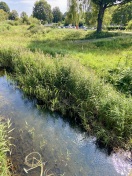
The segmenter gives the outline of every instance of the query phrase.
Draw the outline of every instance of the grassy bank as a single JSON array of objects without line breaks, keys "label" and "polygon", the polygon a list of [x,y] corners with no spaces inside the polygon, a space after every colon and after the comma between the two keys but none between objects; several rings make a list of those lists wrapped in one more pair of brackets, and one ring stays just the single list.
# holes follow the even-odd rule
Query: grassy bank
[{"label": "grassy bank", "polygon": [[10,26],[6,24],[0,26],[2,29],[0,33],[0,46],[7,48],[9,47],[14,48],[22,47],[23,48],[27,48],[34,52],[37,51],[41,51],[45,54],[50,54],[53,58],[59,55],[68,57],[70,59],[75,60],[80,63],[88,69],[90,69],[95,72],[95,74],[106,82],[111,84],[113,86],[119,91],[127,95],[127,96],[132,95],[132,86],[131,88],[132,82],[131,74],[132,62],[132,34],[120,33],[104,32],[98,35],[95,32],[89,31],[65,29],[59,29],[45,28],[42,26],[33,26],[35,25],[27,26]]},{"label": "grassy bank", "polygon": [[23,91],[30,96],[35,97],[40,101],[43,106],[47,107],[53,111],[60,111],[64,115],[69,114],[70,118],[73,118],[80,122],[85,130],[92,131],[96,132],[97,139],[101,141],[104,145],[113,147],[114,146],[120,146],[128,148],[132,145],[132,101],[131,97],[127,98],[122,93],[118,92],[109,84],[107,84],[95,75],[94,71],[90,69],[89,70],[78,62],[67,57],[63,57],[59,56],[53,59],[50,55],[48,56],[40,52],[32,52],[28,50],[24,49],[8,49],[0,48],[0,65],[6,68],[12,72],[18,84]]},{"label": "grassy bank", "polygon": [[[127,34],[119,33],[118,35],[109,33],[103,33],[98,36],[90,31],[44,28],[43,26],[39,27],[33,26],[10,26],[0,31],[0,67],[4,67],[13,74],[15,79],[20,87],[24,92],[32,97],[36,97],[43,106],[47,107],[53,111],[60,111],[64,116],[68,114],[70,118],[80,122],[83,128],[96,134],[98,140],[99,140],[106,146],[120,146],[128,148],[132,146],[132,96],[132,78],[131,74],[132,62],[132,39],[131,34]],[[96,39],[101,37],[103,35],[103,39]],[[109,39],[104,38],[108,36]]]},{"label": "grassy bank", "polygon": [[7,124],[1,123],[0,121],[0,175],[3,176],[10,176],[8,165],[7,160],[7,155],[6,157],[7,151],[9,151],[8,141],[7,136]]}]

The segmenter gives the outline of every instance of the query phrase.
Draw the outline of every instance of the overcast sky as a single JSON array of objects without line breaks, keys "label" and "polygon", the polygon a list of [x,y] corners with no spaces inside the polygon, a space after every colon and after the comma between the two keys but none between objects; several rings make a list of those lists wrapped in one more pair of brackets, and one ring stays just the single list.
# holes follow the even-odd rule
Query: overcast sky
[{"label": "overcast sky", "polygon": [[[5,2],[6,2],[11,10],[17,10],[17,11],[20,15],[22,11],[24,11],[29,15],[31,15],[33,8],[33,6],[36,1],[37,0],[1,0]],[[52,8],[58,6],[63,13],[66,12],[67,6],[67,0],[47,0],[47,1],[51,6]]]}]

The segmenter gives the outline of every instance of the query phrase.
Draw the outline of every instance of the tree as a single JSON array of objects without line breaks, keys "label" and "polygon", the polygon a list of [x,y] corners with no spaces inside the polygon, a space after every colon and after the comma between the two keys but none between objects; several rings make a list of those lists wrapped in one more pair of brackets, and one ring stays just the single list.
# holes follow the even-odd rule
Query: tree
[{"label": "tree", "polygon": [[23,11],[20,16],[22,18],[26,17],[24,16],[28,17],[28,14],[27,16],[26,12]]},{"label": "tree", "polygon": [[62,20],[64,21],[66,19],[67,13],[66,11],[62,16]]},{"label": "tree", "polygon": [[71,4],[69,10],[67,14],[66,21],[73,24],[74,26],[75,24],[77,28],[79,24],[79,12],[77,2],[76,0],[71,0]]},{"label": "tree", "polygon": [[[85,20],[86,24],[92,26],[96,26],[97,24],[97,20],[98,10],[98,6],[92,3],[92,5],[91,3],[92,9],[90,11],[86,12],[85,16]],[[112,17],[112,15],[115,9],[115,7],[110,7],[112,8],[107,8],[104,15],[103,22],[103,27],[106,26],[110,25]]]},{"label": "tree", "polygon": [[34,17],[42,21],[43,23],[47,21],[49,23],[52,21],[53,17],[51,9],[51,6],[47,3],[48,2],[44,0],[40,0],[38,1],[34,4],[33,11],[33,17]]},{"label": "tree", "polygon": [[0,4],[0,9],[2,9],[6,12],[9,13],[10,11],[10,10],[7,4],[6,3],[1,1]]},{"label": "tree", "polygon": [[86,12],[85,15],[85,22],[86,24],[91,26],[96,25],[97,21],[96,19],[97,19],[98,10],[97,5],[93,4],[92,5],[91,4],[92,8],[91,10]]},{"label": "tree", "polygon": [[128,3],[118,7],[117,8],[114,12],[112,16],[112,23],[119,25],[127,25],[127,24],[132,18],[132,2],[130,3]]},{"label": "tree", "polygon": [[2,9],[0,9],[0,21],[3,21],[8,19],[8,13],[7,13]]},{"label": "tree", "polygon": [[109,26],[110,25],[112,20],[112,16],[117,7],[118,6],[113,6],[111,7],[106,9],[104,16],[103,22],[103,26]]},{"label": "tree", "polygon": [[23,23],[27,23],[28,24],[29,23],[28,14],[27,16],[26,12],[22,12],[20,16],[22,20]]},{"label": "tree", "polygon": [[59,8],[60,7],[57,7],[53,8],[52,15],[53,13],[53,21],[54,23],[58,23],[58,22],[62,21],[62,13]]},{"label": "tree", "polygon": [[9,20],[16,20],[19,16],[17,11],[15,10],[11,10],[13,11],[9,13]]},{"label": "tree", "polygon": [[131,0],[92,0],[94,4],[95,3],[98,7],[98,11],[97,26],[97,32],[101,32],[102,28],[102,24],[104,15],[106,9],[115,5],[124,4],[128,2],[131,2]]}]

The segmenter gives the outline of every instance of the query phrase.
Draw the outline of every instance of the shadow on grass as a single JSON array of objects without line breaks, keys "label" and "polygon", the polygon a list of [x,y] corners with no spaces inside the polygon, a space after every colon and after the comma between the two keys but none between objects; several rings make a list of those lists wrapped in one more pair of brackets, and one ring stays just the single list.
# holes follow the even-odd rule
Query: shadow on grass
[{"label": "shadow on grass", "polygon": [[123,34],[119,32],[104,32],[104,31],[97,33],[96,31],[94,32],[88,33],[85,38],[86,39],[99,39],[104,38],[115,37],[120,36]]}]

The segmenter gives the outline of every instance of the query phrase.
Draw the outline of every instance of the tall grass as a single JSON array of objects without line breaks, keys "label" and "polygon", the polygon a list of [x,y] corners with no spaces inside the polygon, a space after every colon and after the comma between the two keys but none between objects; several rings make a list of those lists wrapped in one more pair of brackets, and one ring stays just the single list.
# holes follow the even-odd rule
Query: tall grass
[{"label": "tall grass", "polygon": [[97,133],[97,139],[107,146],[125,146],[126,148],[132,146],[132,101],[131,97],[127,98],[122,94],[118,92],[109,84],[104,83],[103,80],[99,79],[91,69],[88,69],[75,60],[73,60],[66,56],[64,57],[57,56],[54,60],[50,55],[45,55],[41,52],[36,52],[34,53],[28,50],[24,49],[4,49],[3,46],[0,50],[0,64],[11,71],[14,75],[18,85],[22,88],[25,93],[36,98],[41,101],[41,104],[47,107],[53,111],[60,111],[63,115],[69,114],[71,118],[74,118],[80,121],[82,125],[85,130],[91,130]]},{"label": "tall grass", "polygon": [[[42,26],[39,29],[37,25],[26,26],[24,25],[22,29],[21,26],[11,26],[10,30],[6,29],[0,31],[0,67],[4,67],[14,74],[17,82],[26,94],[35,97],[46,107],[54,111],[61,111],[62,114],[69,114],[69,116],[81,122],[86,130],[90,130],[96,132],[96,137],[106,145],[125,146],[125,147],[132,146],[132,112],[131,83],[132,79],[131,74],[132,58],[132,39],[131,34],[128,35],[119,33],[117,38],[115,33],[103,33],[98,36],[88,31],[61,29],[47,29]],[[96,38],[105,37],[109,37],[111,36],[115,38],[104,39],[106,38],[95,40]],[[79,40],[87,38],[94,40]]]},{"label": "tall grass", "polygon": [[116,86],[116,89],[125,94],[127,95],[125,96],[129,96],[132,95],[132,68],[130,67],[120,67],[115,69],[109,70],[109,74],[107,74],[106,79],[106,81],[111,83],[115,88]]},{"label": "tall grass", "polygon": [[8,165],[7,161],[7,157],[6,155],[9,150],[8,140],[7,131],[7,124],[1,123],[0,121],[0,175],[3,176],[10,176]]}]

